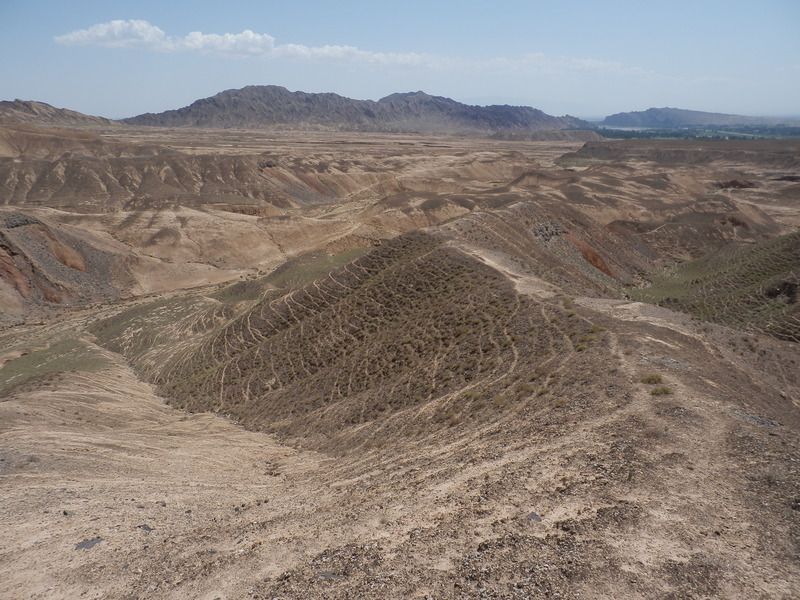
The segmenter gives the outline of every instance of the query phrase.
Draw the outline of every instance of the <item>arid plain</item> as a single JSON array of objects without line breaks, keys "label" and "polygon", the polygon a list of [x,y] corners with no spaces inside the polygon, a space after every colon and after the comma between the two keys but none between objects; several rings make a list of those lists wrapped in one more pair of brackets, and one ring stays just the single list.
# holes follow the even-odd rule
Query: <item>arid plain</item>
[{"label": "arid plain", "polygon": [[10,598],[663,598],[795,598],[800,587],[800,144],[796,141],[510,141],[414,135],[228,131],[103,126],[74,130],[11,123],[0,125],[0,518],[0,596]]}]

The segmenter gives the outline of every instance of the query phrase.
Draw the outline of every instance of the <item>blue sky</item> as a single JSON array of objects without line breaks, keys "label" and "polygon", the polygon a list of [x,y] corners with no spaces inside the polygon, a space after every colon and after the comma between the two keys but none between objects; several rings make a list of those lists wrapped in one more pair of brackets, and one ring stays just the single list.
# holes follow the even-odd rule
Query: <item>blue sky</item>
[{"label": "blue sky", "polygon": [[591,117],[661,106],[750,115],[800,115],[800,0],[708,1],[545,0],[480,2],[423,0],[256,1],[0,0],[0,100],[37,100],[90,114],[119,118],[180,107],[223,90],[251,85],[273,84],[308,92],[333,92],[356,99],[378,99],[390,93],[421,90],[471,104],[512,104],[533,106],[551,114]]}]

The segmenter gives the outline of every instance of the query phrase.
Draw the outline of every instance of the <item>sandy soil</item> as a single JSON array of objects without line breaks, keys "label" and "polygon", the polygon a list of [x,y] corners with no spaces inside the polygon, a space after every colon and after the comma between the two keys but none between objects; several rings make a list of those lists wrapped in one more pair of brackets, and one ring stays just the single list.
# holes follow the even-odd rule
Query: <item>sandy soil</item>
[{"label": "sandy soil", "polygon": [[[130,585],[149,597],[167,581],[172,585],[189,574],[172,572],[164,561],[177,548],[181,556],[194,556],[203,567],[212,570],[215,563],[253,553],[254,544],[230,537],[235,530],[272,519],[303,521],[308,491],[294,490],[294,480],[306,472],[319,470],[324,459],[314,454],[283,447],[265,435],[245,431],[215,415],[187,415],[169,408],[114,355],[106,353],[111,366],[96,374],[64,373],[51,388],[16,394],[0,403],[3,453],[1,465],[3,480],[2,598],[31,598],[122,597]],[[236,572],[183,586],[177,597],[238,597],[244,593]],[[263,576],[276,575],[296,563],[295,550],[288,548],[262,567]],[[77,548],[80,543],[100,538],[104,540],[86,549]],[[276,525],[275,537],[290,536]]]},{"label": "sandy soil", "polygon": [[[214,598],[477,597],[514,597],[510,590],[572,598],[792,598],[800,582],[797,558],[798,512],[791,502],[798,490],[798,389],[786,386],[779,373],[753,381],[751,373],[687,317],[637,303],[577,299],[614,329],[608,340],[612,365],[583,393],[570,396],[557,420],[520,427],[518,412],[453,437],[437,437],[420,446],[397,445],[335,457],[284,446],[268,435],[246,431],[214,414],[190,415],[171,409],[113,353],[93,347],[105,366],[98,372],[65,372],[18,387],[0,401],[2,489],[0,563],[0,595],[4,598]],[[7,365],[22,357],[13,344],[26,339],[43,348],[62,331],[80,330],[88,315],[77,320],[5,336]],[[637,380],[643,372],[660,371],[674,393],[659,401]],[[774,386],[771,406],[749,403],[747,391],[770,380]],[[530,294],[543,286],[521,284]]]}]

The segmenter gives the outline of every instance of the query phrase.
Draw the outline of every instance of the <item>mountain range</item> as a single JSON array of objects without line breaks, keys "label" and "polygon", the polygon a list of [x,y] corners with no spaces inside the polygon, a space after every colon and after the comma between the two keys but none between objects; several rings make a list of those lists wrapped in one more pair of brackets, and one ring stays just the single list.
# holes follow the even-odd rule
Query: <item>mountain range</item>
[{"label": "mountain range", "polygon": [[571,116],[553,116],[533,107],[502,105],[480,106],[467,105],[445,97],[431,95],[424,92],[394,93],[377,101],[352,99],[333,93],[292,92],[281,86],[259,85],[223,91],[213,96],[197,100],[188,106],[159,113],[146,113],[116,121],[52,106],[43,102],[19,100],[0,102],[0,121],[31,123],[61,126],[104,126],[124,124],[138,126],[207,128],[213,129],[287,130],[451,134],[488,136],[508,140],[550,140],[593,141],[601,138],[589,132],[600,127],[662,128],[733,127],[799,127],[800,119],[746,116],[671,108],[650,108],[644,111],[622,112],[607,116],[599,125]]},{"label": "mountain range", "polygon": [[445,97],[432,96],[421,91],[410,93],[395,93],[376,101],[351,99],[332,93],[291,92],[282,86],[264,86],[250,86],[240,89],[224,91],[211,97],[198,100],[186,107],[155,114],[149,113],[122,120],[126,124],[151,126],[254,129],[269,128],[322,130],[420,132],[429,133],[463,133],[526,132],[568,129],[592,129],[592,124],[572,116],[554,117],[532,107],[500,105],[483,107],[466,105]]}]

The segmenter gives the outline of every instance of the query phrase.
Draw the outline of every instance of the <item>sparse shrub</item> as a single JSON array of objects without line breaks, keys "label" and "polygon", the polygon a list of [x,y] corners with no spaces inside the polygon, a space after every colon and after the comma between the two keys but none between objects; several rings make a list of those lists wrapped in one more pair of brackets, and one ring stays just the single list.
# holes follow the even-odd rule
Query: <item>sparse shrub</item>
[{"label": "sparse shrub", "polygon": [[590,333],[596,333],[604,331],[606,331],[606,328],[602,326],[598,325],[593,325],[592,327],[588,329],[589,334]]},{"label": "sparse shrub", "polygon": [[650,395],[667,395],[672,394],[672,390],[669,387],[665,386],[660,386],[652,389],[650,393],[652,394]]},{"label": "sparse shrub", "polygon": [[507,396],[503,394],[498,394],[492,398],[492,405],[496,408],[502,408],[506,407],[509,403]]},{"label": "sparse shrub", "polygon": [[640,382],[646,384],[661,384],[663,381],[661,375],[654,373],[649,373],[644,375],[640,378]]},{"label": "sparse shrub", "polygon": [[577,352],[581,352],[589,348],[588,347],[588,346],[584,344],[580,344],[575,348]]}]

